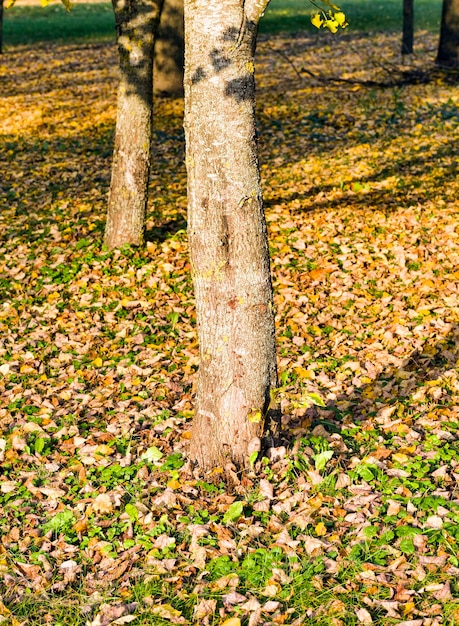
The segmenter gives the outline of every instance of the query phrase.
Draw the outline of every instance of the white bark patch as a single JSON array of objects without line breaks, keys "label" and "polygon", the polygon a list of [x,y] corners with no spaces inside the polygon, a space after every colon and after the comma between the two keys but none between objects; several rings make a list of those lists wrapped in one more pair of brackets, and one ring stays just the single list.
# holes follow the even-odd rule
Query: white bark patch
[{"label": "white bark patch", "polygon": [[243,391],[233,384],[223,396],[222,396],[220,404],[220,410],[221,414],[226,416],[230,416],[234,414],[238,414],[245,405],[245,397]]},{"label": "white bark patch", "polygon": [[126,186],[131,192],[135,192],[136,188],[136,184],[135,177],[131,169],[128,164],[126,168],[125,178]]},{"label": "white bark patch", "polygon": [[142,63],[143,59],[143,53],[141,49],[137,47],[133,49],[132,49],[129,54],[129,62],[132,67],[134,67],[138,66]]}]

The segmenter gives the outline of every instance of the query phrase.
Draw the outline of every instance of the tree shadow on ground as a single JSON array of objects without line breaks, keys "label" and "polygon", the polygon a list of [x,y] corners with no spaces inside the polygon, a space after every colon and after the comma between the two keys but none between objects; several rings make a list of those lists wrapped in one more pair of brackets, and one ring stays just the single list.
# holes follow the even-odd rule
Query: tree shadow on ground
[{"label": "tree shadow on ground", "polygon": [[179,217],[179,218],[166,221],[146,231],[144,240],[152,242],[154,241],[158,242],[162,242],[172,237],[180,231],[186,230],[187,224],[185,217]]},{"label": "tree shadow on ground", "polygon": [[[373,206],[392,208],[397,204],[422,201],[433,187],[438,195],[444,194],[455,174],[454,167],[443,168],[443,175],[428,167],[429,161],[439,163],[454,153],[453,140],[427,153],[394,157],[382,169],[354,179],[361,184],[369,183],[370,189],[356,192],[351,188],[332,198],[326,196],[337,186],[325,179],[323,185],[317,185],[308,173],[290,171],[308,155],[312,158],[332,158],[362,144],[371,144],[375,127],[366,123],[373,121],[384,128],[389,121],[394,136],[405,131],[405,118],[394,95],[388,110],[382,110],[371,99],[370,88],[355,93],[340,85],[331,87],[341,91],[353,112],[353,120],[328,109],[327,105],[320,107],[314,101],[311,108],[304,108],[304,97],[295,105],[295,90],[301,91],[307,82],[296,78],[287,94],[281,84],[270,94],[269,85],[261,88],[259,125],[261,160],[270,166],[264,184],[267,209],[278,204],[287,205],[295,200],[294,211],[309,211],[335,208],[351,202],[359,209],[367,211]],[[22,137],[5,136],[4,146],[7,169],[0,185],[7,206],[15,209],[20,219],[11,224],[13,235],[25,241],[36,235],[36,231],[53,223],[58,212],[69,223],[89,208],[78,206],[85,203],[91,205],[97,224],[96,234],[102,227],[110,175],[114,122],[97,125],[75,135],[73,114],[68,112],[73,102],[63,101],[64,119],[56,119],[51,127],[49,120],[23,133]],[[63,65],[61,57],[42,50],[27,51],[37,68],[30,80],[19,52],[11,53],[8,60],[15,78],[7,83],[8,95],[35,94],[46,102],[59,96],[55,90],[98,93],[106,80],[114,83],[115,54],[112,45],[91,45],[81,48],[69,47],[64,50],[69,60]],[[174,222],[181,230],[185,206],[186,180],[183,160],[184,144],[180,106],[172,106],[159,102],[156,112],[152,178],[150,186],[150,211],[147,224],[147,238],[161,238],[176,233]],[[445,103],[435,103],[420,107],[417,123],[428,124],[430,115],[439,115],[446,120],[459,114],[452,101],[447,107]],[[425,189],[416,187],[416,178],[424,172],[439,179]],[[317,52],[313,38],[291,41],[289,45]],[[384,181],[394,175],[402,178],[400,187],[382,187]],[[85,55],[95,51],[92,68],[90,75],[86,74]],[[271,111],[263,109],[264,98],[269,91]],[[67,203],[73,210],[67,215],[57,205]],[[356,125],[362,114],[367,118],[356,133]],[[272,145],[282,146],[282,152],[273,154]],[[276,106],[288,101],[290,106]]]},{"label": "tree shadow on ground", "polygon": [[[307,180],[304,191],[296,189],[288,195],[269,195],[265,202],[267,209],[280,204],[287,205],[294,201],[301,201],[301,207],[293,209],[295,213],[334,209],[351,203],[355,209],[364,211],[374,206],[387,211],[395,210],[403,206],[431,199],[432,188],[437,189],[439,194],[458,178],[458,161],[452,158],[450,167],[444,167],[454,153],[456,142],[452,137],[448,142],[427,153],[410,155],[392,159],[387,165],[377,172],[364,176],[356,176],[355,181],[342,187],[340,197],[330,198],[326,195],[337,188],[336,184],[307,186]],[[384,181],[396,177],[395,185],[381,187]],[[427,175],[429,176],[429,186],[423,186],[419,179]],[[432,163],[437,163],[443,167],[432,167]]]},{"label": "tree shadow on ground", "polygon": [[[89,223],[93,234],[102,233],[106,209],[106,199],[110,182],[110,177],[114,126],[110,123],[105,122],[94,126],[86,133],[50,136],[26,135],[20,137],[5,135],[0,155],[8,165],[0,182],[1,203],[5,208],[3,238],[15,238],[24,243],[33,241],[48,235],[50,229],[58,222],[72,227],[75,238],[86,236]],[[183,199],[186,193],[186,182],[183,161],[183,135],[172,130],[169,134],[162,131],[155,132],[153,155],[156,168],[152,175],[150,186],[151,207],[147,219],[146,241],[163,241],[186,227],[184,215],[186,207]],[[14,214],[14,219],[7,219],[7,215]],[[170,185],[171,172],[175,178]]]},{"label": "tree shadow on ground", "polygon": [[[402,423],[410,423],[415,419],[435,410],[437,414],[458,411],[452,395],[457,394],[457,372],[459,360],[459,325],[453,324],[445,334],[437,333],[428,337],[420,348],[415,350],[405,358],[392,358],[392,364],[384,368],[368,383],[362,384],[356,375],[347,391],[338,395],[334,400],[329,400],[325,408],[311,407],[299,417],[284,416],[284,444],[292,445],[299,437],[312,433],[310,428],[320,424],[330,431],[339,430],[343,424],[370,421],[383,414]],[[371,378],[372,363],[368,367],[368,361],[360,365],[366,379]]]},{"label": "tree shadow on ground", "polygon": [[[446,386],[438,386],[431,384],[443,377],[447,377],[449,372],[457,368],[457,364],[459,360],[459,326],[454,324],[445,335],[430,336],[425,341],[421,348],[415,350],[398,365],[386,368],[372,382],[357,388],[346,398],[352,411],[353,419],[367,419],[373,417],[383,406],[409,403],[410,412],[430,410],[434,404],[449,407],[449,397]],[[422,389],[425,391],[417,398],[413,399],[413,395]]]}]

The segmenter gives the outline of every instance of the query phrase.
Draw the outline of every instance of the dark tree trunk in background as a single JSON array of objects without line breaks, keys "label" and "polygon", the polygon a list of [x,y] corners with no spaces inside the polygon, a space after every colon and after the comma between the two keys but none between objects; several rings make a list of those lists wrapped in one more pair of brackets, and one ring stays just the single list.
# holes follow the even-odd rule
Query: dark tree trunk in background
[{"label": "dark tree trunk in background", "polygon": [[442,14],[439,46],[436,61],[438,65],[449,67],[459,67],[459,0],[443,0]]},{"label": "dark tree trunk in background", "polygon": [[154,91],[159,94],[168,96],[183,95],[184,53],[184,13],[183,0],[165,0],[163,8],[155,45],[154,68]]},{"label": "dark tree trunk in background", "polygon": [[263,429],[268,427],[270,392],[277,384],[274,320],[269,257],[256,145],[254,107],[255,102],[254,57],[258,21],[267,3],[259,0],[185,0],[186,63],[185,68],[185,128],[187,148],[188,196],[188,233],[196,299],[200,362],[198,387],[190,450],[191,456],[203,470],[231,463],[240,469],[249,466],[249,455],[259,447]]},{"label": "dark tree trunk in background", "polygon": [[118,95],[116,128],[111,180],[104,242],[110,249],[127,244],[140,245],[143,241],[149,176],[151,159],[153,62],[154,41],[159,22],[163,0],[112,0],[115,16],[119,57],[120,79]]},{"label": "dark tree trunk in background", "polygon": [[403,26],[402,45],[401,52],[403,56],[413,54],[414,26],[414,0],[403,0]]}]

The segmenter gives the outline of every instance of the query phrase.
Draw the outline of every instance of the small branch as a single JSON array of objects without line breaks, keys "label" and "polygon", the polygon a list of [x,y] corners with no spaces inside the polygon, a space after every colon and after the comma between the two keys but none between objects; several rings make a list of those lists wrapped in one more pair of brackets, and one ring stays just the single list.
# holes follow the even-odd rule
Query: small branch
[{"label": "small branch", "polygon": [[316,74],[303,66],[300,70],[288,55],[284,51],[274,48],[269,41],[265,40],[263,43],[273,52],[282,57],[290,66],[301,81],[305,80],[305,75],[321,83],[341,83],[374,87],[395,87],[402,84],[409,84],[426,83],[431,80],[431,71],[426,71],[419,69],[402,70],[397,65],[390,63],[385,64],[375,59],[372,59],[373,66],[382,71],[390,77],[388,81],[349,79],[337,76],[325,76],[321,74]]},{"label": "small branch", "polygon": [[265,41],[269,49],[278,54],[290,65],[298,77],[302,80],[303,80],[303,76],[301,75],[301,71],[307,72],[310,76],[316,78],[316,76],[311,72],[304,70],[299,71],[296,67],[292,60],[289,58],[287,54],[282,51],[272,47],[269,41]]}]

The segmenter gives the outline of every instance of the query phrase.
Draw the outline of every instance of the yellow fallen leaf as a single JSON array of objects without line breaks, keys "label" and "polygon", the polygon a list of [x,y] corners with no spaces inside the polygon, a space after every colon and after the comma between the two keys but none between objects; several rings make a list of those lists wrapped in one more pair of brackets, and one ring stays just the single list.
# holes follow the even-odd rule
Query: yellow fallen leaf
[{"label": "yellow fallen leaf", "polygon": [[102,367],[103,363],[102,359],[100,357],[96,357],[92,362],[92,364],[96,367]]},{"label": "yellow fallen leaf", "polygon": [[174,479],[172,479],[167,483],[167,487],[172,489],[174,490],[178,489],[181,485],[181,484],[178,480]]},{"label": "yellow fallen leaf", "polygon": [[3,617],[9,617],[11,614],[10,610],[5,606],[1,600],[0,601],[0,616]]},{"label": "yellow fallen leaf", "polygon": [[396,462],[403,464],[407,462],[409,458],[407,455],[400,453],[395,453],[392,455],[392,459]]},{"label": "yellow fallen leaf", "polygon": [[314,372],[306,369],[302,367],[295,367],[294,370],[298,377],[302,379],[313,379],[315,376]]},{"label": "yellow fallen leaf", "polygon": [[153,607],[151,610],[152,613],[166,619],[170,619],[172,617],[181,617],[181,611],[177,610],[168,604],[164,604],[159,606]]},{"label": "yellow fallen leaf", "polygon": [[237,617],[234,617],[227,619],[219,625],[222,626],[241,626],[241,622],[239,618]]},{"label": "yellow fallen leaf", "polygon": [[315,534],[318,536],[322,536],[326,535],[327,531],[325,524],[323,522],[319,522],[315,527]]},{"label": "yellow fallen leaf", "polygon": [[[424,385],[427,387],[431,387],[440,386],[442,383],[442,379],[438,378],[440,379],[429,380],[424,382]],[[434,413],[431,414],[434,415]]]},{"label": "yellow fallen leaf", "polygon": [[57,292],[55,291],[48,294],[47,299],[48,302],[51,303],[59,299],[60,298],[60,294]]},{"label": "yellow fallen leaf", "polygon": [[114,453],[114,449],[106,444],[102,444],[97,446],[94,453],[98,455],[109,456],[113,454]]},{"label": "yellow fallen leaf", "polygon": [[318,507],[322,506],[323,500],[323,495],[319,492],[317,495],[311,498],[307,501],[307,504],[315,508],[320,508]]},{"label": "yellow fallen leaf", "polygon": [[252,411],[248,416],[248,420],[253,423],[260,423],[262,420],[262,415],[260,411]]},{"label": "yellow fallen leaf", "polygon": [[412,613],[415,608],[415,603],[411,601],[405,604],[403,608],[403,614],[406,615],[410,613]]},{"label": "yellow fallen leaf", "polygon": [[87,529],[88,525],[87,519],[85,518],[81,518],[83,519],[77,520],[73,526],[73,529],[78,533],[83,532]]},{"label": "yellow fallen leaf", "polygon": [[412,445],[400,449],[399,452],[400,453],[408,455],[411,455],[416,451],[417,447],[416,445]]}]

